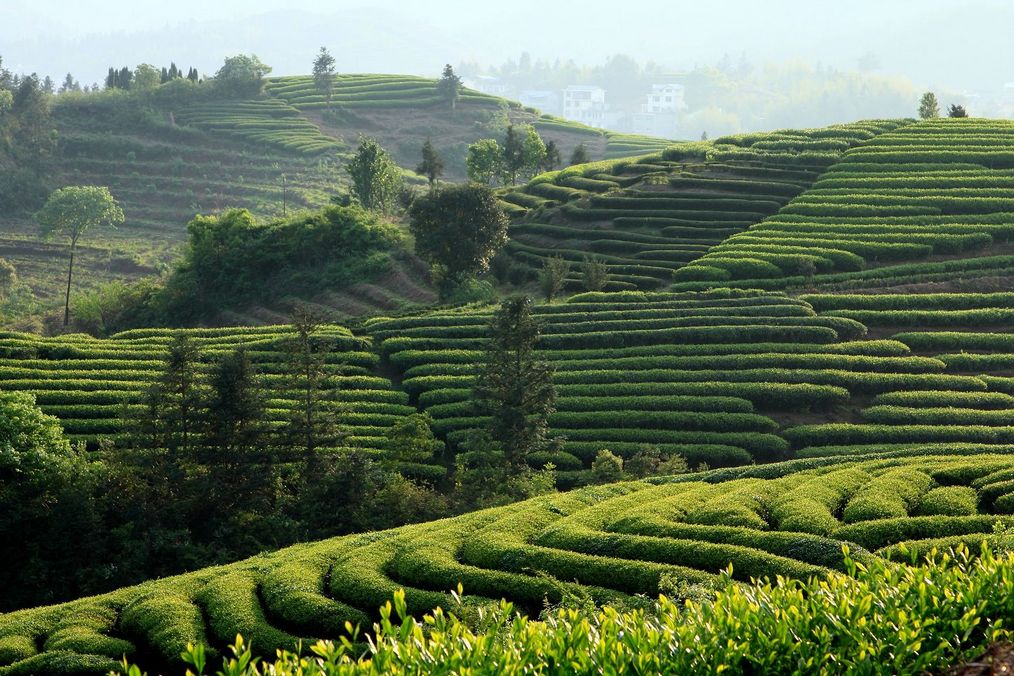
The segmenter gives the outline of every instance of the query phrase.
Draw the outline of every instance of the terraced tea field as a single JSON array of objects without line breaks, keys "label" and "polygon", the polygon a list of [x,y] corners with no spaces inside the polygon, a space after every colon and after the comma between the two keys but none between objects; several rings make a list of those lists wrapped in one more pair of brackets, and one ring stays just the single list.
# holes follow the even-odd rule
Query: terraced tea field
[{"label": "terraced tea field", "polygon": [[[140,406],[139,395],[160,375],[167,346],[175,332],[155,329],[140,329],[119,334],[109,339],[96,339],[82,334],[49,338],[13,333],[0,334],[0,390],[31,392],[42,410],[60,418],[69,439],[88,442],[93,449],[102,438],[115,441],[125,435],[124,414]],[[344,445],[380,456],[385,452],[387,430],[403,417],[416,411],[404,393],[396,389],[389,380],[374,373],[378,358],[370,349],[370,342],[341,327],[331,327],[316,338],[328,344],[324,406],[340,427]],[[241,346],[246,348],[263,386],[270,394],[267,403],[267,420],[272,427],[280,427],[292,416],[297,397],[285,375],[285,345],[294,336],[288,326],[187,330],[203,357],[202,371],[210,370],[211,361]],[[428,479],[441,477],[446,470],[435,457],[432,465],[402,466],[404,473]]]},{"label": "terraced tea field", "polygon": [[548,255],[560,255],[573,264],[569,288],[581,289],[579,264],[592,255],[606,263],[611,277],[607,290],[664,288],[675,279],[694,279],[701,268],[687,265],[707,254],[712,265],[750,269],[764,266],[751,260],[716,259],[710,249],[775,213],[817,181],[823,171],[841,157],[841,153],[902,125],[901,121],[869,121],[814,130],[794,130],[721,138],[712,143],[678,144],[642,158],[583,165],[541,175],[520,190],[507,192],[503,198],[519,222],[512,225],[509,255],[523,267],[528,278],[534,278]]},{"label": "terraced tea field", "polygon": [[723,286],[775,289],[813,287],[832,289],[885,288],[900,285],[972,282],[976,279],[1000,289],[1010,280],[1014,260],[1010,243],[1014,229],[1014,122],[963,118],[917,122],[880,135],[849,151],[812,186],[771,217],[719,245],[678,273],[675,288],[684,290]]},{"label": "terraced tea field", "polygon": [[810,460],[687,476],[653,483],[622,483],[559,494],[431,523],[301,545],[234,564],[156,581],[76,602],[0,615],[0,668],[6,674],[53,671],[99,673],[114,669],[124,653],[149,669],[179,667],[178,656],[188,643],[204,643],[214,655],[241,633],[263,655],[281,648],[295,649],[299,640],[343,634],[345,622],[367,623],[396,590],[404,589],[408,611],[418,613],[454,603],[448,592],[461,582],[471,603],[506,597],[532,612],[574,590],[603,602],[616,602],[635,594],[653,595],[680,583],[708,584],[732,563],[735,580],[764,576],[819,577],[843,568],[843,543],[862,561],[870,556],[906,560],[914,553],[961,542],[974,545],[990,537],[994,523],[1014,508],[1014,460],[1008,447],[989,452],[985,449],[954,448],[916,454],[888,451],[846,464],[839,459]]}]

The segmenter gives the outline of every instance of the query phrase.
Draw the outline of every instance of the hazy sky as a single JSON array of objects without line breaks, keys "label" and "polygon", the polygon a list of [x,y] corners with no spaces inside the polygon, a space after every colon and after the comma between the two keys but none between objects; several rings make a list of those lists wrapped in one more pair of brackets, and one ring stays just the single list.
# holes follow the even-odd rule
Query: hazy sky
[{"label": "hazy sky", "polygon": [[100,80],[109,64],[166,63],[171,60],[212,73],[225,55],[251,51],[275,67],[275,74],[307,72],[314,52],[323,43],[337,56],[339,70],[432,73],[444,62],[498,63],[525,50],[535,56],[598,63],[617,52],[679,68],[716,61],[726,52],[735,59],[743,52],[753,61],[801,59],[853,70],[863,53],[876,54],[882,72],[903,75],[922,85],[964,89],[997,87],[1014,79],[1014,44],[1008,34],[1014,23],[1014,0],[637,0],[631,3],[614,0],[518,0],[497,3],[461,0],[160,0],[0,0],[0,55],[10,68],[60,77],[69,70],[84,82]]}]

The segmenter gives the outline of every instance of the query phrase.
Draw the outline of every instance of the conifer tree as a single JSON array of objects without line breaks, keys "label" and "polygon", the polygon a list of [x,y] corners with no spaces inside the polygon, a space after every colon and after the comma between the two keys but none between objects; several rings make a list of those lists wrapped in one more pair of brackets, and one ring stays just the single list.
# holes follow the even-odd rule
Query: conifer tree
[{"label": "conifer tree", "polygon": [[312,72],[315,85],[319,92],[324,96],[328,106],[330,107],[333,95],[335,67],[335,60],[326,48],[322,46],[313,63]]},{"label": "conifer tree", "polygon": [[546,447],[549,428],[548,419],[555,410],[556,391],[552,380],[554,368],[536,357],[535,347],[541,333],[541,327],[532,315],[532,301],[528,296],[506,299],[494,316],[490,325],[490,338],[483,363],[480,368],[473,392],[474,397],[483,412],[491,416],[488,431],[492,440],[502,451],[506,462],[517,471],[524,468],[529,455]]},{"label": "conifer tree", "polygon": [[443,100],[447,103],[451,110],[454,110],[459,99],[462,86],[461,78],[456,75],[451,65],[447,63],[443,70],[441,79],[437,82],[437,91]]}]

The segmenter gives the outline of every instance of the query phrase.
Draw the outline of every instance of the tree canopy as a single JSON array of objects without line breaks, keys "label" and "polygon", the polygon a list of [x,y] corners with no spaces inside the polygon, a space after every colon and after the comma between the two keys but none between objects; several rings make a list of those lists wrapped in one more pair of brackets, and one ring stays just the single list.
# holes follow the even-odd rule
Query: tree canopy
[{"label": "tree canopy", "polygon": [[492,258],[507,242],[508,219],[492,190],[485,186],[471,184],[443,187],[416,199],[409,209],[411,233],[415,236],[417,253],[431,262],[444,267],[450,280],[457,280],[462,276],[486,271]]},{"label": "tree canopy", "polygon": [[226,58],[224,64],[215,74],[215,84],[225,95],[242,96],[252,96],[260,93],[263,86],[263,78],[271,72],[272,68],[261,61],[257,56],[252,54],[248,55],[242,54]]},{"label": "tree canopy", "polygon": [[353,193],[364,208],[382,213],[390,211],[395,205],[403,183],[401,170],[390,156],[375,139],[363,136],[360,140],[356,153],[346,164],[346,170],[351,179]]},{"label": "tree canopy", "polygon": [[47,238],[57,236],[66,237],[70,244],[70,252],[65,303],[64,325],[69,324],[69,307],[73,273],[74,255],[80,237],[93,227],[115,227],[124,221],[124,214],[116,201],[106,187],[90,186],[70,186],[56,190],[36,216],[41,234]]}]

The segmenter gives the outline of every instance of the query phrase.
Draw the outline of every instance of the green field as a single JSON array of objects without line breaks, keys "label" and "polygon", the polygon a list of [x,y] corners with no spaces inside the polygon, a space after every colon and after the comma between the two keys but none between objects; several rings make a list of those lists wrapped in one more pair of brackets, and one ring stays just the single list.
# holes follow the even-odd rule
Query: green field
[{"label": "green field", "polygon": [[[724,242],[678,274],[676,289],[698,289],[716,285],[776,289],[808,287],[869,289],[926,283],[956,284],[966,280],[983,280],[974,284],[999,284],[995,278],[1009,279],[1012,262],[1009,245],[1014,197],[1013,170],[1014,122],[993,120],[947,119],[918,122],[879,136],[848,152],[811,187],[775,215]],[[813,260],[809,274],[801,274],[801,256]]]},{"label": "green field", "polygon": [[[263,220],[327,205],[331,196],[347,189],[347,178],[342,167],[362,135],[374,136],[406,171],[416,168],[422,143],[430,137],[445,160],[447,180],[463,180],[466,146],[480,138],[501,135],[503,125],[535,123],[543,137],[556,142],[564,159],[581,143],[593,159],[658,150],[670,143],[665,140],[612,133],[544,115],[511,101],[466,91],[452,114],[436,95],[435,80],[411,75],[336,75],[332,104],[327,104],[309,76],[270,78],[260,98],[230,101],[212,96],[194,101],[131,103],[123,92],[58,97],[52,111],[58,144],[48,171],[54,187],[80,184],[108,186],[124,210],[126,222],[115,231],[93,231],[84,238],[78,264],[77,289],[86,292],[114,280],[126,281],[159,274],[173,263],[186,236],[186,224],[197,214],[220,213],[231,207],[248,208]],[[62,297],[67,253],[63,241],[41,242],[29,214],[0,218],[0,256],[12,262],[43,308],[53,307]],[[435,298],[424,265],[409,254],[388,276],[307,300],[345,319],[432,302]],[[222,319],[222,323],[264,324],[284,320],[285,307],[252,307]]]},{"label": "green field", "polygon": [[798,578],[820,577],[843,568],[842,545],[848,543],[854,556],[907,560],[910,554],[963,543],[975,546],[988,537],[999,518],[1014,508],[1012,447],[949,447],[903,451],[877,449],[861,458],[810,460],[710,473],[648,483],[622,483],[579,490],[427,524],[297,546],[238,563],[148,583],[72,603],[0,615],[3,674],[53,670],[100,673],[114,668],[124,654],[150,666],[178,665],[178,655],[188,644],[201,642],[220,654],[239,632],[262,654],[296,648],[299,641],[342,634],[344,622],[366,623],[397,589],[404,589],[407,609],[416,614],[453,603],[449,593],[460,581],[470,602],[506,597],[532,612],[578,587],[599,602],[621,602],[636,594],[655,595],[665,584],[715,582],[731,562],[736,580],[779,575]]},{"label": "green field", "polygon": [[[519,190],[507,191],[503,198],[518,221],[512,227],[509,255],[521,268],[512,272],[513,277],[533,278],[549,251],[570,261],[573,269],[569,287],[580,289],[579,263],[593,255],[607,264],[611,277],[607,290],[664,288],[675,279],[697,279],[701,267],[688,264],[711,253],[712,247],[770,217],[805,190],[847,150],[904,124],[899,121],[869,121],[814,130],[792,130],[721,138],[709,143],[677,144],[642,157],[582,165],[541,175]],[[743,267],[752,264],[712,258],[712,267]]]},{"label": "green field", "polygon": [[[1014,253],[1008,241],[1014,221],[1014,122],[963,119],[861,122],[822,129],[736,136],[553,172],[500,196],[515,207],[509,258],[533,272],[550,253],[578,263],[588,254],[602,255],[613,277],[608,289],[533,306],[542,330],[536,354],[553,366],[558,403],[548,423],[560,446],[528,458],[533,468],[555,464],[560,492],[429,523],[306,544],[61,605],[0,614],[0,675],[55,671],[105,673],[126,653],[150,670],[179,669],[178,653],[192,641],[221,654],[240,632],[263,655],[343,634],[346,621],[367,626],[400,588],[412,615],[458,604],[449,592],[461,583],[467,610],[506,597],[532,617],[549,604],[579,600],[629,607],[659,593],[717,584],[731,564],[734,581],[777,576],[818,581],[847,570],[843,544],[859,562],[915,562],[929,553],[1001,538],[1014,512]],[[467,435],[487,422],[472,400],[477,364],[482,362],[495,306],[471,305],[383,313],[327,331],[339,346],[327,366],[339,384],[335,418],[349,430],[347,445],[383,458],[386,429],[411,412],[427,412],[448,456],[403,471],[424,478],[441,478]],[[71,437],[92,443],[122,433],[124,407],[155,373],[171,331],[138,330],[100,340],[77,335],[49,338],[10,333],[0,336],[0,389],[33,392],[44,410],[60,417]],[[279,377],[284,326],[192,331],[209,355],[246,344],[272,389],[271,419],[281,421],[292,400]],[[690,473],[594,486],[593,459],[604,448],[629,461],[647,445],[687,460]],[[345,101],[395,101],[423,85],[408,78],[378,86],[346,82]],[[321,109],[300,79],[272,81],[272,95],[295,108]]]}]

